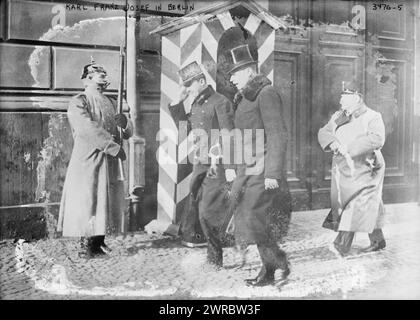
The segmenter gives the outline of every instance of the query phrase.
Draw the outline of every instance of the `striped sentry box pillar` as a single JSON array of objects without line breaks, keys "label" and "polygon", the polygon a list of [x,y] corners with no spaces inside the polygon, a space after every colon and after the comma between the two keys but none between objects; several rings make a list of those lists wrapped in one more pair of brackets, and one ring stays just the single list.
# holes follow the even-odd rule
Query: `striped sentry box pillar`
[{"label": "striped sentry box pillar", "polygon": [[[158,221],[165,224],[176,224],[187,204],[189,193],[189,185],[192,169],[192,165],[186,161],[188,154],[188,143],[185,133],[185,128],[177,127],[170,115],[168,108],[169,103],[177,98],[180,88],[178,70],[191,62],[196,61],[200,64],[206,76],[208,83],[217,89],[216,85],[218,42],[225,31],[237,26],[228,9],[214,14],[212,18],[179,29],[175,28],[173,32],[165,33],[162,37],[162,64],[160,118],[160,146],[158,150],[159,173],[158,190]],[[273,82],[275,32],[275,28],[253,13],[250,13],[244,26],[257,40],[258,52],[258,62],[259,70]],[[169,27],[174,28],[173,22]]]}]

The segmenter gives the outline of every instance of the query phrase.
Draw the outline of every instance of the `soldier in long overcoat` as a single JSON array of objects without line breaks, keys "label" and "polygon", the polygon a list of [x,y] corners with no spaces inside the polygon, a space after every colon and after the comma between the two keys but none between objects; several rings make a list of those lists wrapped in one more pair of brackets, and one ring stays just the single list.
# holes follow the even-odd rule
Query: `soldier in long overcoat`
[{"label": "soldier in long overcoat", "polygon": [[85,86],[85,90],[71,99],[67,113],[73,136],[74,144],[66,175],[60,207],[58,225],[57,230],[62,232],[62,236],[75,237],[81,237],[82,256],[89,257],[110,252],[104,241],[105,235],[109,232],[115,231],[116,223],[123,209],[123,182],[118,180],[118,157],[125,161],[126,157],[119,140],[118,133],[118,127],[122,128],[123,138],[128,139],[132,134],[132,125],[125,115],[117,114],[116,101],[107,97],[103,92],[109,84],[105,68],[93,62],[84,67],[82,78]]},{"label": "soldier in long overcoat", "polygon": [[[234,65],[230,71],[231,81],[239,91],[235,98],[236,109],[235,114],[235,128],[241,130],[243,139],[243,162],[238,164],[236,172],[237,176],[232,187],[232,205],[234,212],[234,231],[236,243],[241,246],[252,244],[257,244],[262,263],[261,271],[255,279],[247,279],[246,282],[251,285],[262,286],[273,283],[276,269],[280,268],[283,272],[282,279],[286,278],[290,272],[286,253],[278,247],[277,241],[286,234],[289,225],[291,213],[291,197],[288,187],[285,169],[285,160],[288,136],[283,107],[280,95],[272,85],[270,80],[262,74],[257,74],[257,66],[250,53],[248,45],[242,45],[231,50]],[[253,135],[245,134],[251,130]]]},{"label": "soldier in long overcoat", "polygon": [[333,114],[327,124],[319,130],[318,140],[323,150],[327,152],[333,152],[331,187],[331,210],[322,226],[339,232],[334,242],[334,247],[342,257],[347,255],[350,249],[355,232],[368,232],[371,244],[364,252],[376,251],[385,248],[386,243],[381,229],[383,222],[384,208],[382,198],[382,190],[385,171],[385,162],[380,150],[385,143],[385,129],[381,114],[369,108],[365,104],[359,87],[355,81],[350,82],[343,82],[343,88],[340,101],[341,109]]},{"label": "soldier in long overcoat", "polygon": [[[224,234],[224,228],[229,221],[229,201],[226,190],[226,182],[232,182],[235,176],[235,172],[231,164],[217,164],[212,167],[209,155],[209,149],[221,143],[221,136],[212,138],[212,129],[229,131],[233,129],[233,111],[230,101],[225,97],[214,90],[211,85],[207,84],[206,78],[197,62],[193,62],[182,68],[179,72],[183,87],[178,101],[173,101],[169,107],[172,117],[177,121],[189,121],[196,148],[195,158],[193,160],[193,170],[190,185],[190,193],[194,201],[198,203],[198,211],[189,211],[185,218],[194,220],[197,214],[205,237],[207,241],[207,261],[211,264],[221,267],[223,263],[223,256],[221,239]],[[190,110],[186,113],[184,101],[188,97],[193,100]]]}]

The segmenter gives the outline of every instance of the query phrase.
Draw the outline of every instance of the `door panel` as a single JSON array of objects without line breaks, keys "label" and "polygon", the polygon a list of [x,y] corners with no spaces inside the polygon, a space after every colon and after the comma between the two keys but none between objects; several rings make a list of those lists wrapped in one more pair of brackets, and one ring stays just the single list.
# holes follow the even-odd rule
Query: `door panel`
[{"label": "door panel", "polygon": [[291,43],[278,39],[275,50],[274,86],[278,89],[282,98],[289,135],[289,142],[287,152],[287,172],[288,182],[294,196],[294,210],[302,210],[309,207],[310,192],[307,181],[307,161],[308,131],[303,129],[308,127],[308,119],[307,108],[309,96],[308,93],[308,72],[309,58],[307,53],[309,41],[303,39],[299,39]]},{"label": "door panel", "polygon": [[[413,43],[411,38],[413,23],[409,8],[410,3],[404,3],[404,9],[400,11],[372,12],[372,2],[365,2],[367,17],[367,32],[357,32],[343,25],[316,25],[312,28],[303,31],[299,40],[296,34],[286,35],[279,32],[276,43],[274,85],[278,87],[288,112],[287,116],[291,141],[288,153],[288,182],[295,201],[294,210],[307,207],[313,209],[328,208],[330,204],[331,154],[322,151],[317,140],[317,132],[329,119],[333,112],[338,111],[342,81],[356,79],[360,85],[364,94],[366,104],[371,108],[380,112],[386,127],[386,142],[382,150],[387,165],[383,197],[385,202],[401,202],[414,200],[416,174],[413,159],[413,69]],[[318,16],[324,20],[327,10],[324,1],[311,4],[313,16]],[[349,6],[350,2],[342,5]]]},{"label": "door panel", "polygon": [[319,54],[313,55],[313,61],[317,71],[313,73],[312,123],[314,136],[312,141],[313,155],[312,164],[314,167],[315,179],[313,187],[314,192],[319,192],[330,188],[330,170],[332,157],[330,153],[325,153],[318,144],[317,137],[318,130],[327,123],[332,114],[339,109],[339,102],[342,85],[342,81],[347,81],[353,79],[357,79],[363,89],[363,75],[364,57],[362,48],[344,47],[336,46],[322,46],[319,50]]}]

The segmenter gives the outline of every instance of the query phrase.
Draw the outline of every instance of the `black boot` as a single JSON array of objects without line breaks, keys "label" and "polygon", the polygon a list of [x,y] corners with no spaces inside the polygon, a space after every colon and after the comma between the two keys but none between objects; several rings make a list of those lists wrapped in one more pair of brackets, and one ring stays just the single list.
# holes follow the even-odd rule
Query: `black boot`
[{"label": "black boot", "polygon": [[[199,218],[198,204],[197,193],[191,193],[189,197],[187,205],[185,210],[181,216],[180,231],[181,235],[181,241],[182,245],[193,248],[196,247],[202,247],[207,245],[206,239],[203,232]],[[204,175],[200,178],[199,182],[204,179]]]},{"label": "black boot", "polygon": [[288,262],[286,253],[278,247],[276,243],[271,246],[272,255],[273,254],[274,256],[276,269],[281,269],[282,271],[282,275],[281,280],[285,280],[289,275],[291,271],[290,270],[290,263]]},{"label": "black boot", "polygon": [[247,285],[254,286],[264,286],[273,284],[275,279],[274,275],[275,273],[275,267],[263,265],[257,277],[256,278],[246,279],[245,281]]},{"label": "black boot", "polygon": [[104,240],[105,236],[94,236],[90,238],[91,240],[91,249],[94,255],[103,255],[108,254],[101,248],[106,246],[104,242]]},{"label": "black boot", "polygon": [[81,237],[80,242],[80,251],[78,252],[78,256],[81,258],[89,259],[94,257],[95,254],[94,253],[92,250],[92,240],[91,238]]},{"label": "black boot", "polygon": [[339,254],[343,257],[347,256],[350,250],[354,236],[354,232],[344,231],[339,231],[339,232],[333,244],[335,249],[337,250]]},{"label": "black boot", "polygon": [[98,244],[97,244],[100,251],[105,254],[110,255],[112,251],[104,242],[105,236],[98,236]]},{"label": "black boot", "polygon": [[369,234],[370,241],[371,243],[369,247],[362,249],[362,253],[367,253],[381,250],[385,248],[386,246],[386,242],[384,238],[384,236],[381,229],[374,229],[372,233]]},{"label": "black boot", "polygon": [[263,245],[259,244],[257,246],[263,265],[257,277],[253,279],[247,279],[246,282],[248,285],[257,286],[263,286],[273,284],[275,280],[275,272],[277,268],[283,269],[282,280],[286,279],[290,272],[288,261],[287,263],[286,253],[279,248],[276,243],[272,243],[268,244]]}]

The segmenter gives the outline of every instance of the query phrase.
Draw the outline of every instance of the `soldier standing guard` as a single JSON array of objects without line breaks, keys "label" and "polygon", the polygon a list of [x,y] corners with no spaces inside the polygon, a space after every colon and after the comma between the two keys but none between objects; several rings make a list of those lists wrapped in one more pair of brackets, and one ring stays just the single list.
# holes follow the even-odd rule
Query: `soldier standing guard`
[{"label": "soldier standing guard", "polygon": [[340,100],[341,110],[334,113],[328,123],[318,131],[318,140],[323,150],[333,152],[331,187],[331,210],[322,226],[339,232],[334,242],[334,248],[342,256],[348,255],[355,232],[368,232],[371,245],[362,251],[367,252],[375,251],[385,248],[386,244],[381,227],[383,223],[384,207],[382,200],[382,190],[385,171],[385,163],[380,150],[385,143],[385,129],[381,114],[367,107],[364,102],[358,86],[354,81],[349,83],[343,82],[343,86]]},{"label": "soldier standing guard", "polygon": [[[212,167],[209,162],[208,147],[204,152],[199,144],[205,142],[212,146],[218,141],[210,141],[211,129],[233,129],[233,114],[231,103],[222,95],[216,92],[207,82],[203,72],[197,62],[193,62],[180,70],[179,74],[183,85],[178,101],[173,101],[169,107],[171,114],[175,121],[189,121],[197,146],[190,187],[191,203],[198,203],[198,211],[190,210],[184,213],[183,223],[188,222],[192,227],[198,216],[203,233],[207,240],[207,261],[211,264],[221,267],[223,263],[223,258],[221,237],[224,230],[222,230],[229,213],[229,200],[226,196],[225,189],[226,181],[231,182],[235,177],[235,172],[232,165],[217,165]],[[183,101],[188,97],[193,100],[190,112],[186,112]],[[180,230],[185,230],[182,225]]]},{"label": "soldier standing guard", "polygon": [[[280,268],[283,272],[282,279],[286,278],[290,272],[286,253],[278,247],[277,243],[287,232],[291,215],[291,196],[289,191],[285,169],[285,160],[288,136],[281,97],[272,85],[270,80],[262,74],[257,74],[257,63],[251,56],[248,45],[241,45],[231,50],[233,65],[229,72],[231,76],[230,81],[236,86],[239,91],[235,97],[234,103],[237,107],[235,113],[235,127],[243,132],[244,141],[242,162],[237,168],[237,176],[232,186],[231,196],[234,213],[234,228],[235,240],[238,246],[245,246],[256,243],[262,262],[261,270],[256,278],[246,280],[247,284],[255,286],[265,286],[273,283],[275,279],[275,271]],[[263,141],[257,140],[257,132],[264,131]],[[250,138],[245,137],[247,131],[253,132]],[[257,151],[260,145],[264,147],[261,153]],[[252,154],[252,158],[248,159],[246,154]]]},{"label": "soldier standing guard", "polygon": [[109,232],[115,231],[116,227],[115,223],[123,209],[123,182],[118,180],[118,158],[125,160],[126,156],[119,140],[118,127],[122,128],[123,138],[128,139],[132,134],[132,123],[122,114],[117,114],[116,101],[109,98],[103,93],[109,84],[105,68],[93,62],[84,67],[82,77],[85,88],[84,92],[73,97],[69,105],[67,114],[73,135],[74,145],[65,180],[61,202],[57,230],[62,232],[63,236],[76,237],[81,237],[81,251],[79,255],[83,257],[92,257],[96,255],[106,254],[110,252],[104,241],[105,235]]}]

